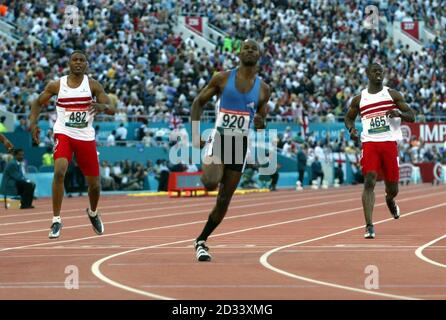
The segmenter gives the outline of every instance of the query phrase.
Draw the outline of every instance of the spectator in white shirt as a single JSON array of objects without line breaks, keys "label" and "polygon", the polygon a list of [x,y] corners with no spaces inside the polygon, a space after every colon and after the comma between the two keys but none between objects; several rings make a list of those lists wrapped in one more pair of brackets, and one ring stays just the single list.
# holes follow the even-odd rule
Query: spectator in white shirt
[{"label": "spectator in white shirt", "polygon": [[116,141],[119,141],[117,145],[125,146],[125,142],[121,142],[124,141],[125,141],[127,137],[127,129],[125,128],[123,123],[122,122],[116,131]]},{"label": "spectator in white shirt", "polygon": [[283,156],[290,158],[293,156],[293,144],[290,138],[283,146],[282,153]]},{"label": "spectator in white shirt", "polygon": [[115,146],[116,143],[115,142],[116,138],[115,140],[116,131],[114,129],[107,138],[107,146]]}]

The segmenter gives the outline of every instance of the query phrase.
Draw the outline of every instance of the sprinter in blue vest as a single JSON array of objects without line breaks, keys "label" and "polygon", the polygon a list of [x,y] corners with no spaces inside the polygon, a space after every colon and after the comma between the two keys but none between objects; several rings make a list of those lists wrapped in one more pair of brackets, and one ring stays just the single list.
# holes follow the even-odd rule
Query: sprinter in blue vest
[{"label": "sprinter in blue vest", "polygon": [[[238,68],[228,71],[216,73],[208,84],[199,94],[193,102],[191,113],[193,147],[205,148],[206,157],[202,167],[203,172],[202,181],[207,190],[213,190],[219,187],[216,205],[212,210],[202,232],[195,241],[194,245],[198,261],[211,261],[211,256],[206,245],[206,241],[209,236],[222,221],[228,209],[232,196],[238,185],[245,167],[248,144],[248,132],[251,128],[257,130],[266,128],[267,103],[270,97],[270,87],[257,76],[258,65],[257,64],[260,57],[260,48],[256,41],[246,39],[242,44],[239,56],[240,64]],[[200,137],[199,122],[203,108],[214,96],[218,96],[216,111],[216,120],[215,129],[206,144]]]}]

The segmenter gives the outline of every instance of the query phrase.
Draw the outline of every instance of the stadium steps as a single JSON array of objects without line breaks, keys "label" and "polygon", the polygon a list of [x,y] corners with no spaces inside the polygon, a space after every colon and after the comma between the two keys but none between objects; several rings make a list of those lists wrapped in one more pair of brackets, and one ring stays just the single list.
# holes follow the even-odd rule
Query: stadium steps
[{"label": "stadium steps", "polygon": [[[9,22],[2,18],[0,18],[0,38],[1,38],[9,42],[16,43],[20,42],[22,39],[24,34],[23,33],[15,24]],[[41,41],[35,37],[33,36],[29,36],[28,39],[29,39],[33,42],[41,43]]]},{"label": "stadium steps", "polygon": [[195,42],[201,50],[205,49],[207,51],[214,51],[216,47],[216,42],[211,39],[210,37],[206,37],[204,30],[207,29],[207,18],[202,18],[203,32],[199,32],[186,24],[186,17],[180,16],[178,18],[176,26],[174,28],[174,34],[181,34],[183,41],[184,41],[193,35]]}]

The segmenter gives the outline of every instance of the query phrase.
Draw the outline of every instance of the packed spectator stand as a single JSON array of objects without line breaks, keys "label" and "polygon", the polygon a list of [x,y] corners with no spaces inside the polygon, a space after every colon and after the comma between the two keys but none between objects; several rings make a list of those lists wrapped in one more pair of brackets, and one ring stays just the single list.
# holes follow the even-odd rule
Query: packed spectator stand
[{"label": "packed spectator stand", "polygon": [[[350,101],[366,84],[365,68],[371,60],[378,61],[386,68],[386,84],[402,93],[409,104],[416,112],[418,121],[438,121],[446,117],[446,1],[260,1],[207,0],[203,1],[73,1],[79,11],[79,27],[66,28],[64,14],[68,1],[43,2],[3,1],[2,21],[16,25],[20,41],[16,43],[0,42],[0,109],[21,115],[16,130],[26,130],[31,100],[36,98],[48,81],[55,79],[66,73],[68,56],[73,48],[85,50],[89,60],[89,74],[101,82],[118,111],[114,117],[106,117],[97,120],[116,123],[115,133],[111,132],[97,141],[102,145],[136,145],[169,148],[168,131],[180,129],[189,119],[191,102],[215,72],[235,67],[237,63],[237,55],[242,39],[253,38],[260,43],[263,55],[260,61],[260,74],[272,88],[268,117],[270,121],[297,124],[321,122],[332,123],[341,121]],[[437,32],[438,37],[419,52],[411,52],[404,46],[393,43],[382,20],[378,31],[362,29],[365,5],[378,4],[382,16],[386,22],[421,20]],[[310,133],[280,132],[278,145],[284,157],[295,157],[300,149],[311,157],[316,153],[330,161],[334,152],[358,154],[360,149],[343,137],[325,137],[316,141]],[[215,51],[200,50],[192,38],[185,39],[171,31],[180,14],[202,15],[209,18],[209,22],[228,34],[225,38],[216,39],[217,46]],[[127,165],[103,164],[102,168],[111,189],[142,188],[141,169],[128,170]],[[419,162],[445,159],[445,148],[427,148],[423,142],[411,139],[400,145],[400,156],[403,162]],[[131,142],[123,130],[129,122],[138,122],[142,125]],[[147,126],[148,122],[168,122],[170,129],[161,133]],[[113,171],[131,171],[127,180],[137,183],[125,185]],[[51,125],[54,121],[54,105],[49,105],[44,117]],[[43,132],[43,146],[51,146],[51,132]],[[141,164],[146,175],[153,171],[145,164]],[[207,109],[212,111],[214,106],[210,104]],[[98,130],[102,122],[97,122]]]}]

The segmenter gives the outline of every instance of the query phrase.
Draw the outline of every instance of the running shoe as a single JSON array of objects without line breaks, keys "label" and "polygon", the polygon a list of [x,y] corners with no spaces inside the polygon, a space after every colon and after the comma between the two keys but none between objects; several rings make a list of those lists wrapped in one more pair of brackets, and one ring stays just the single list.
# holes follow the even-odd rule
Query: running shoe
[{"label": "running shoe", "polygon": [[364,238],[369,239],[373,239],[375,238],[375,234],[374,227],[373,225],[367,225],[366,228],[366,233],[364,234]]},{"label": "running shoe", "polygon": [[63,226],[61,222],[55,222],[53,223],[52,223],[50,232],[49,233],[49,238],[52,239],[58,238],[60,236],[60,232]]},{"label": "running shoe", "polygon": [[104,226],[99,213],[97,213],[93,218],[90,214],[90,212],[91,212],[89,208],[87,208],[86,211],[92,225],[94,232],[99,235],[103,234],[104,230]]},{"label": "running shoe", "polygon": [[388,201],[386,197],[386,203],[389,210],[394,219],[398,219],[400,216],[400,211],[399,206],[395,203],[394,199]]},{"label": "running shoe", "polygon": [[194,245],[196,252],[196,256],[199,262],[200,261],[211,261],[212,256],[208,253],[209,249],[206,245],[204,240],[200,240],[195,242]]}]

